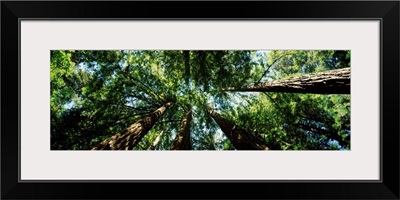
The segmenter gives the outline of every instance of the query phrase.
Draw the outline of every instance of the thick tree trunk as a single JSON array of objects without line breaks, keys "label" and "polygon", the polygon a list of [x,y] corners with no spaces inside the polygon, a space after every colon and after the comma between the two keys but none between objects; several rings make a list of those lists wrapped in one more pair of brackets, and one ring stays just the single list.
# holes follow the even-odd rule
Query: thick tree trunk
[{"label": "thick tree trunk", "polygon": [[226,135],[235,148],[235,149],[240,150],[269,150],[269,149],[265,143],[265,142],[260,140],[249,133],[235,124],[229,121],[224,118],[219,114],[211,109],[209,111],[210,114],[219,126],[221,129]]},{"label": "thick tree trunk", "polygon": [[171,148],[171,150],[191,150],[190,135],[190,123],[192,118],[191,111],[188,111],[184,117],[182,121],[176,137],[173,144]]},{"label": "thick tree trunk", "polygon": [[342,69],[332,70],[318,73],[314,74],[304,75],[296,77],[285,79],[267,82],[262,82],[254,84],[248,85],[242,88],[229,88],[222,91],[236,91],[259,92],[277,92],[300,93],[329,94],[350,94],[350,68],[344,68]]},{"label": "thick tree trunk", "polygon": [[149,150],[155,150],[156,147],[161,139],[161,135],[162,136],[164,131],[161,131],[159,135],[157,136],[155,140],[148,149]]},{"label": "thick tree trunk", "polygon": [[139,120],[127,128],[123,133],[119,133],[103,141],[96,146],[91,149],[93,150],[130,150],[137,145],[144,136],[152,127],[164,113],[165,110],[173,103],[169,102],[164,105],[150,114]]}]

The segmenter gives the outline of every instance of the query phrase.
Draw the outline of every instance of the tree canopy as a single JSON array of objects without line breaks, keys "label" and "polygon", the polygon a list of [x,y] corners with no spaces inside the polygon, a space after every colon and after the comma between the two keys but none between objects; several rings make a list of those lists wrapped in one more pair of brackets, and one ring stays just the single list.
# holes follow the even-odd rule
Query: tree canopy
[{"label": "tree canopy", "polygon": [[[256,86],[270,86],[283,80],[305,80],[305,77],[319,77],[324,86],[332,84],[327,79],[320,75],[336,73],[340,70],[350,72],[350,50],[277,50],[269,51],[247,50],[100,50],[93,51],[77,50],[52,50],[50,66],[51,84],[51,150],[125,149],[130,150],[251,150],[255,149],[274,150],[343,150],[350,149],[350,94],[345,92],[327,92],[321,89],[321,84],[312,84],[300,92],[294,92],[284,87],[272,90],[248,91],[244,89]],[[350,86],[350,76],[341,76],[334,82]],[[285,85],[293,85],[294,81],[288,81]],[[320,87],[315,92],[309,87]],[[330,88],[339,88],[337,84]]]}]

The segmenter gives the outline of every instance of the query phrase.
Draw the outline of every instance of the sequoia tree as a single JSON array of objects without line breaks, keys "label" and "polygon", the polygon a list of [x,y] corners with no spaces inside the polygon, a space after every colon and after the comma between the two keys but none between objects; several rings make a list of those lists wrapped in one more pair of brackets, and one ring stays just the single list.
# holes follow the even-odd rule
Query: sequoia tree
[{"label": "sequoia tree", "polygon": [[[127,50],[73,51],[56,50],[51,52],[51,89],[50,93],[51,131],[51,150],[114,149],[139,150],[166,150],[177,149],[210,150],[271,149],[275,150],[350,149],[350,51],[328,50],[290,50],[264,51],[242,50]],[[163,109],[160,115],[153,116],[155,110]]]},{"label": "sequoia tree", "polygon": [[224,118],[218,113],[213,110],[214,109],[209,109],[210,114],[219,126],[221,129],[226,135],[235,148],[239,150],[269,150],[269,149],[265,143],[265,142],[260,140],[252,135],[242,128]]},{"label": "sequoia tree", "polygon": [[181,124],[176,137],[173,144],[172,145],[171,150],[191,150],[190,133],[190,126],[192,115],[191,111],[188,111],[182,120]]},{"label": "sequoia tree", "polygon": [[230,88],[222,90],[224,91],[238,91],[261,92],[276,92],[299,93],[329,94],[350,94],[350,67],[341,69],[326,71],[313,74],[302,75],[284,79],[267,82],[262,82],[249,85],[245,86],[241,88]]},{"label": "sequoia tree", "polygon": [[157,121],[163,114],[164,114],[165,110],[173,103],[169,102],[163,105],[163,106],[156,110],[152,113],[146,116],[142,119],[134,123],[126,129],[123,133],[119,133],[103,141],[96,146],[91,149],[94,150],[129,150],[136,146],[143,137],[153,126]]}]

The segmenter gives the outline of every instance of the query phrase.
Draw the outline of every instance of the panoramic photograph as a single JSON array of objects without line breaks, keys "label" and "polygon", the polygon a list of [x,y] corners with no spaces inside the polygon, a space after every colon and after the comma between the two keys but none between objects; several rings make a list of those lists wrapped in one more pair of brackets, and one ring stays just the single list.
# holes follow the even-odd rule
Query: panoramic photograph
[{"label": "panoramic photograph", "polygon": [[277,151],[298,150],[350,150],[351,137],[350,122],[350,50],[50,50],[50,110],[51,114],[50,141],[50,150],[131,150],[136,151],[195,150],[213,151],[230,150],[273,150]]}]

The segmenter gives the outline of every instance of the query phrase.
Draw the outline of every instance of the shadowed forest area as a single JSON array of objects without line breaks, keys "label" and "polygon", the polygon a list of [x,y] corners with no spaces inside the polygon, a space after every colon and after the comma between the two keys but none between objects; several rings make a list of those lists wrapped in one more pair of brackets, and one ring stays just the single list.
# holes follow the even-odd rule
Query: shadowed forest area
[{"label": "shadowed forest area", "polygon": [[50,94],[51,118],[51,150],[350,150],[350,51],[344,50],[274,50],[268,51],[246,50],[65,50],[51,50],[51,85]]}]

